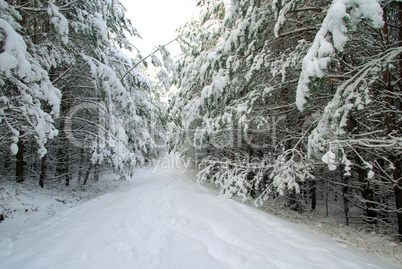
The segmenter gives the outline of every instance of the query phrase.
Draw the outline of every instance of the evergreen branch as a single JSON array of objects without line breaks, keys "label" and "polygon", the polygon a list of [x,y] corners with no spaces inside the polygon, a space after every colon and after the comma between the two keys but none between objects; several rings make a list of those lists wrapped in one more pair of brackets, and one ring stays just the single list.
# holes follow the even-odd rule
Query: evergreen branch
[{"label": "evergreen branch", "polygon": [[148,58],[152,56],[152,55],[160,50],[164,47],[167,46],[180,38],[179,36],[164,45],[160,46],[155,50],[147,56],[139,61],[134,67],[132,67],[121,79],[122,84],[124,79],[132,70],[133,70],[137,67]]},{"label": "evergreen branch", "polygon": [[287,36],[301,33],[314,30],[317,31],[318,31],[318,28],[316,27],[310,27],[308,28],[303,28],[292,31],[287,32],[282,34],[278,36],[278,38],[282,38]]},{"label": "evergreen branch", "polygon": [[[14,9],[19,10],[21,10],[27,12],[37,12],[35,13],[42,12],[47,12],[47,7],[41,8],[42,7],[36,8],[32,7],[18,6],[14,6]],[[72,2],[63,6],[61,6],[57,7],[61,10],[69,9],[70,7],[79,2],[82,2],[82,0],[76,0]]]}]

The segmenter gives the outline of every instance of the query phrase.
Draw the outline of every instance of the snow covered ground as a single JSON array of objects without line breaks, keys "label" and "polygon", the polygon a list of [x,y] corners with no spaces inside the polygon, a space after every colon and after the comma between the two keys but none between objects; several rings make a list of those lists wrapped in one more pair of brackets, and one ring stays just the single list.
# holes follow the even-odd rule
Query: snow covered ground
[{"label": "snow covered ground", "polygon": [[[363,252],[332,241],[300,225],[296,225],[237,202],[218,197],[214,191],[198,185],[190,178],[179,171],[171,169],[155,169],[151,168],[138,171],[132,183],[123,185],[120,189],[64,211],[42,222],[23,230],[18,235],[0,238],[0,268],[144,268],[192,268],[363,268],[397,268]],[[4,232],[0,224],[0,235]]]}]

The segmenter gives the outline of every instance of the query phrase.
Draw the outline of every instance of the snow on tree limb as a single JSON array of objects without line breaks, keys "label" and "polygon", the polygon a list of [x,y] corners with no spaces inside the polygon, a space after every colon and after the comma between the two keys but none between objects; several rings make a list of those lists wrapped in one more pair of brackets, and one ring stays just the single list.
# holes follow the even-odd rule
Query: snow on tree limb
[{"label": "snow on tree limb", "polygon": [[50,17],[51,15],[50,22],[53,24],[54,28],[60,37],[61,41],[66,45],[68,42],[69,27],[67,19],[60,13],[58,7],[53,4],[49,2],[49,6],[47,11],[49,15]]},{"label": "snow on tree limb", "polygon": [[[329,9],[320,29],[316,35],[312,45],[307,54],[303,60],[302,70],[297,88],[296,103],[299,110],[303,111],[308,99],[310,95],[310,90],[309,85],[312,77],[318,78],[322,78],[329,62],[334,53],[335,49],[342,52],[348,39],[348,27],[357,25],[361,19],[369,19],[374,27],[378,28],[382,27],[384,23],[382,18],[383,14],[381,6],[377,0],[335,0]],[[348,20],[352,25],[348,25]]]},{"label": "snow on tree limb", "polygon": [[[60,90],[54,87],[50,81],[46,71],[40,67],[40,66],[27,51],[27,46],[23,38],[13,28],[6,20],[0,18],[0,28],[4,34],[4,41],[3,50],[0,54],[0,78],[16,86],[17,95],[3,100],[7,108],[2,109],[0,115],[4,117],[13,117],[23,119],[24,123],[35,135],[39,148],[38,152],[41,157],[46,154],[46,150],[44,146],[48,138],[52,138],[58,133],[53,124],[53,118],[58,118],[61,99],[61,94]],[[41,100],[52,107],[52,112],[49,114],[41,109]],[[14,127],[9,130],[13,133],[13,145],[18,141],[18,135],[15,135]],[[15,154],[15,145],[10,147]]]},{"label": "snow on tree limb", "polygon": [[[388,50],[366,64],[358,68],[360,70],[354,76],[343,83],[339,86],[332,100],[328,103],[318,124],[309,137],[308,144],[309,156],[311,156],[316,152],[320,152],[325,151],[328,146],[334,141],[346,134],[345,130],[349,116],[352,110],[361,110],[371,102],[369,94],[368,84],[370,73],[379,66],[394,59],[402,53],[402,46]],[[387,139],[383,138],[377,142],[370,140],[371,141],[348,140],[347,143],[352,144],[361,144],[370,147],[370,143],[374,145],[379,142],[384,142],[383,147],[387,147],[387,144],[401,147],[402,145],[398,139]]]}]

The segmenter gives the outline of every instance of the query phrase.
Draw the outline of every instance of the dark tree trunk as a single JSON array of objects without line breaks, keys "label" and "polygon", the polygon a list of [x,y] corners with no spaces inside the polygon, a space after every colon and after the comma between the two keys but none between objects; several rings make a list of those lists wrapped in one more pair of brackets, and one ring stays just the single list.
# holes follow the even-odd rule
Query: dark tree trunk
[{"label": "dark tree trunk", "polygon": [[361,185],[360,189],[362,197],[365,202],[364,203],[366,219],[367,222],[371,224],[376,224],[377,220],[377,213],[375,210],[374,196],[374,192],[373,191],[370,187],[370,183],[367,179],[367,170],[363,169],[363,165],[362,161],[358,155],[356,153],[355,157],[356,167],[356,173],[357,171],[359,181]]},{"label": "dark tree trunk", "polygon": [[4,168],[7,172],[10,168],[10,155],[8,154],[7,153],[4,157]]},{"label": "dark tree trunk", "polygon": [[80,162],[78,170],[78,184],[80,184],[83,173],[84,164],[85,160],[84,153],[85,155],[85,151],[84,148],[81,148],[80,155]]},{"label": "dark tree trunk", "polygon": [[393,173],[393,177],[396,183],[394,187],[395,197],[396,207],[397,211],[398,227],[399,236],[401,241],[402,241],[402,188],[401,167],[401,159],[394,161],[395,165],[395,169]]},{"label": "dark tree trunk", "polygon": [[314,211],[316,210],[317,199],[316,194],[316,180],[313,180],[312,182],[312,186],[310,190],[311,194],[311,210]]},{"label": "dark tree trunk", "polygon": [[91,161],[90,164],[90,165],[87,171],[85,178],[83,182],[83,185],[86,185],[87,182],[91,171],[93,165]]},{"label": "dark tree trunk", "polygon": [[94,166],[94,181],[96,181],[94,182],[99,181],[99,165],[97,162]]},{"label": "dark tree trunk", "polygon": [[[373,191],[370,187],[370,186],[369,182],[365,182],[361,190],[362,197],[365,202],[365,213],[367,218],[366,221],[371,224],[376,224],[377,222],[377,212],[373,209],[375,209],[375,203],[373,203],[374,198]],[[361,175],[359,175],[359,180],[361,177]]]},{"label": "dark tree trunk", "polygon": [[41,161],[41,170],[39,182],[40,187],[43,188],[44,186],[44,182],[46,178],[47,166],[47,154],[44,156],[43,157]]},{"label": "dark tree trunk", "polygon": [[326,212],[325,216],[328,217],[329,215],[329,206],[328,195],[328,191],[326,191],[325,194],[325,207],[326,211],[324,212]]},{"label": "dark tree trunk", "polygon": [[[402,240],[402,183],[400,167],[401,165],[401,160],[399,156],[395,156],[392,152],[388,157],[394,163],[395,169],[392,176],[394,185],[394,191],[396,207],[397,211],[398,229],[401,242]],[[388,112],[386,112],[385,120],[385,124],[386,130],[388,135],[393,133],[396,129],[397,131],[399,127],[396,126],[396,119],[395,110],[399,110],[396,106],[394,96],[389,94],[388,93],[385,99],[387,106]],[[386,91],[391,92],[400,91],[400,88],[396,88],[392,85],[391,76],[391,72],[387,69],[383,74],[383,79],[386,86]],[[383,29],[383,33],[386,38],[387,36],[387,45],[388,43],[388,26],[393,27],[388,24],[388,11],[384,8],[383,16],[385,23]],[[399,16],[399,42],[402,42],[402,31],[400,28],[402,24],[402,3],[398,3]],[[400,57],[399,63],[400,71],[399,70],[400,80],[402,77],[402,60]]]},{"label": "dark tree trunk", "polygon": [[[395,161],[395,169],[393,174],[393,178],[397,183],[395,186],[395,197],[397,213],[398,225],[399,237],[402,242],[402,185],[401,170],[401,166],[402,162],[399,156],[399,159]],[[402,24],[402,4],[400,1],[399,6],[399,15],[400,27]],[[402,78],[402,54],[401,54],[399,63],[400,67],[400,78]],[[399,33],[399,41],[402,41],[402,31],[400,28]]]},{"label": "dark tree trunk", "polygon": [[[57,160],[56,172],[62,183],[64,181],[67,187],[70,183],[70,176],[69,165],[70,157],[69,157],[71,145],[70,141],[68,139],[64,130],[65,126],[65,120],[64,116],[59,118],[59,128],[60,132],[58,137],[58,141]],[[64,91],[62,97],[60,109],[60,115],[65,115],[72,105],[69,99],[71,95],[68,91]]]},{"label": "dark tree trunk", "polygon": [[70,172],[70,159],[68,154],[66,157],[66,167],[65,182],[65,186],[69,186],[70,184],[71,177]]},{"label": "dark tree trunk", "polygon": [[[69,159],[68,156],[68,152],[65,151],[66,146],[62,147],[60,144],[58,151],[57,149],[57,161],[56,172],[61,182],[64,180],[67,187],[69,183],[69,169],[68,163]],[[60,142],[63,145],[65,142],[66,144],[65,139],[61,133]]]},{"label": "dark tree trunk", "polygon": [[19,138],[18,145],[18,151],[16,157],[16,182],[21,183],[23,183],[25,179],[24,178],[24,144],[22,140],[20,139]]},{"label": "dark tree trunk", "polygon": [[[398,227],[399,237],[402,242],[402,188],[401,167],[402,161],[400,156],[391,156],[391,160],[393,161],[395,168],[393,172],[393,179],[395,183],[394,188],[396,207],[397,211]],[[399,15],[399,27],[401,27],[402,23],[402,3],[398,3]],[[393,117],[392,121],[387,121],[388,129],[388,133],[394,130],[388,126],[395,127],[395,120]],[[399,80],[402,78],[402,53],[399,60],[400,76]],[[399,42],[402,42],[402,29],[399,28]],[[391,102],[391,104],[395,104],[390,100],[387,102]],[[400,106],[399,109],[400,111]]]},{"label": "dark tree trunk", "polygon": [[347,177],[344,176],[344,171],[341,165],[340,174],[342,186],[342,194],[344,210],[345,220],[346,225],[349,226],[349,208],[348,189],[348,181]]}]

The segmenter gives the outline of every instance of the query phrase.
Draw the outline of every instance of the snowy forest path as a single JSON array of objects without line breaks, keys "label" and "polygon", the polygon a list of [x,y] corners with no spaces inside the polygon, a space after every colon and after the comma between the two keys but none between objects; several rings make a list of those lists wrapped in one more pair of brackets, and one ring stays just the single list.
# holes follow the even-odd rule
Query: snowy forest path
[{"label": "snowy forest path", "polygon": [[43,222],[24,230],[15,239],[7,242],[0,240],[0,268],[161,268],[254,268],[395,268],[355,249],[337,245],[334,241],[324,238],[301,226],[290,223],[246,205],[219,197],[214,191],[196,184],[191,176],[173,169],[149,168],[137,172],[132,182],[113,192],[76,207],[66,210]]}]

